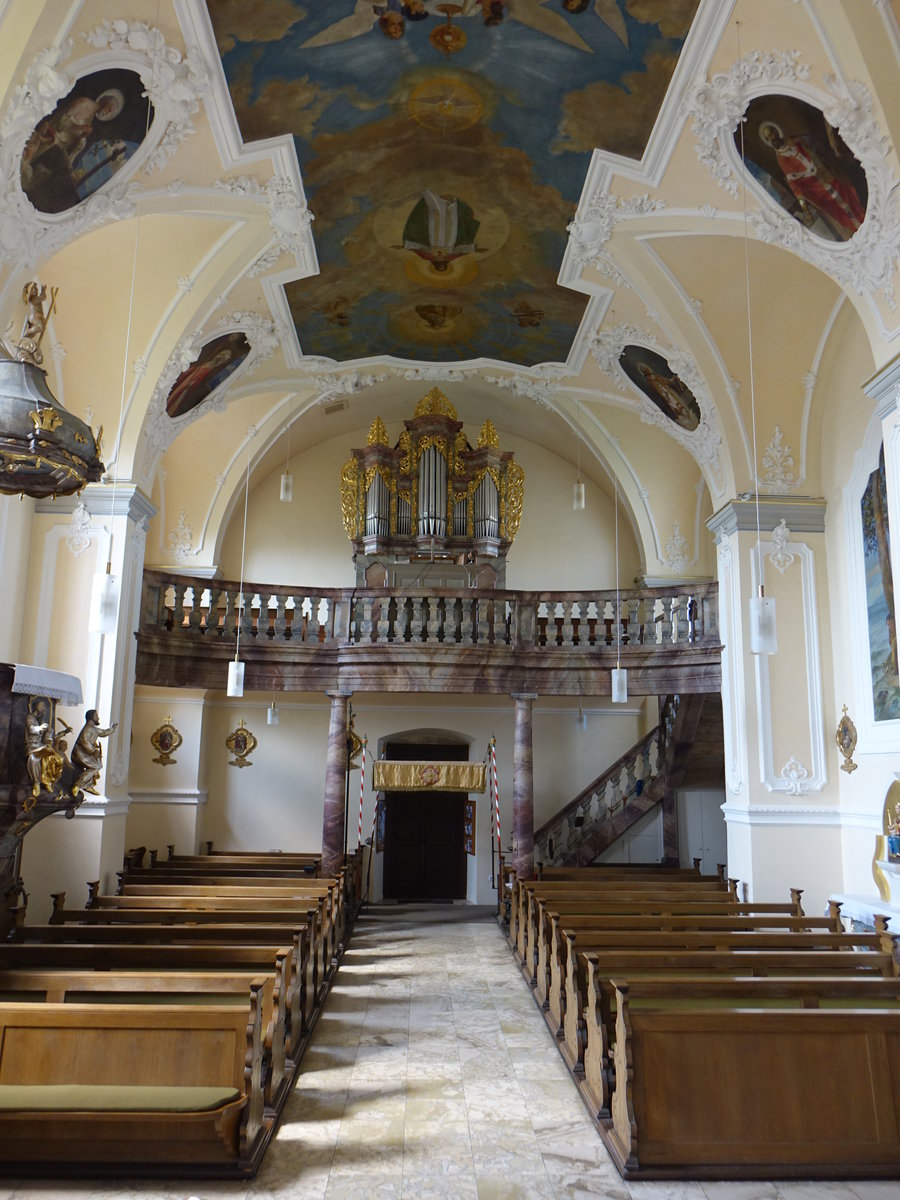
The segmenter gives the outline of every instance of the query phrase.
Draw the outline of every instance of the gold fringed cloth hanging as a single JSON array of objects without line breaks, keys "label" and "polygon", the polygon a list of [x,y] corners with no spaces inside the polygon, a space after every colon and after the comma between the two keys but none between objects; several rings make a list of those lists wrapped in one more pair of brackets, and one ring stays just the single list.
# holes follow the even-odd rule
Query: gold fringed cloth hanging
[{"label": "gold fringed cloth hanging", "polygon": [[484,762],[430,761],[390,761],[376,760],[373,765],[373,791],[422,791],[426,790],[483,793],[486,788],[486,768]]}]

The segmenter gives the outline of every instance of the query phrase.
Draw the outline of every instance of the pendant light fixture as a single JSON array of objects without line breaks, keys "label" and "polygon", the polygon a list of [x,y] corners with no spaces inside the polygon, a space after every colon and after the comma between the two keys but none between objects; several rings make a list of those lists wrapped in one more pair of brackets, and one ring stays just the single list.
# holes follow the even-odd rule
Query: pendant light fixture
[{"label": "pendant light fixture", "polygon": [[271,703],[267,710],[267,726],[279,726],[280,715],[273,692],[273,695]]},{"label": "pendant light fixture", "polygon": [[240,633],[245,608],[243,587],[244,583],[244,575],[250,468],[250,438],[248,434],[245,493],[240,581],[238,597],[236,641],[234,661],[229,662],[226,693],[228,697],[237,698],[243,697],[245,665],[239,658]]},{"label": "pendant light fixture", "polygon": [[[749,243],[747,229],[747,192],[744,129],[746,115],[742,95],[739,121],[742,180],[744,253],[746,300],[748,335],[748,351],[753,457],[753,470],[756,519],[757,594],[749,599],[749,646],[751,653],[758,655],[774,654],[777,650],[777,634],[774,598],[765,596],[764,579],[764,555],[762,549],[760,523],[758,466],[752,331],[749,256]],[[741,53],[740,22],[736,22],[739,72],[743,72]]]},{"label": "pendant light fixture", "polygon": [[627,703],[627,669],[621,667],[620,658],[621,636],[621,624],[619,590],[619,550],[618,527],[618,500],[617,479],[614,473],[613,478],[615,493],[615,549],[616,571],[616,590],[615,613],[617,659],[616,667],[611,671],[611,698],[614,703]]},{"label": "pendant light fixture", "polygon": [[292,392],[289,403],[289,416],[287,426],[287,449],[285,469],[281,476],[280,485],[280,501],[284,503],[291,503],[293,498],[293,483],[290,465],[291,424],[292,408],[294,395]]},{"label": "pendant light fixture", "polygon": [[580,399],[576,396],[576,479],[573,485],[573,511],[581,511],[585,510],[585,486],[581,478],[580,465],[581,427],[580,414]]}]

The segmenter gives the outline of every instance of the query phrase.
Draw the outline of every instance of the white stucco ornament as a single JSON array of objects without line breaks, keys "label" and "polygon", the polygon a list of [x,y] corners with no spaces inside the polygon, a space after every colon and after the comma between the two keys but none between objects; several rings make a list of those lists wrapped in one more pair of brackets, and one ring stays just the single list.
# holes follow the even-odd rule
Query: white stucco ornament
[{"label": "white stucco ornament", "polygon": [[[133,217],[141,188],[132,180],[138,169],[148,174],[167,161],[194,130],[192,117],[200,109],[200,98],[208,82],[205,68],[188,60],[179,50],[167,44],[162,33],[144,22],[105,21],[83,39],[102,53],[71,61],[74,47],[71,39],[36,53],[23,84],[14,90],[0,121],[0,196],[3,214],[0,218],[0,262],[22,268],[35,266],[77,237],[110,221]],[[21,162],[26,143],[39,122],[51,113],[82,76],[112,67],[136,71],[153,106],[153,121],[140,147],[111,180],[80,202],[60,213],[40,213],[29,200],[21,185]]]},{"label": "white stucco ornament", "polygon": [[896,308],[894,276],[900,261],[900,212],[897,201],[897,181],[891,169],[891,146],[875,120],[872,99],[863,83],[826,76],[827,92],[818,96],[818,105],[826,121],[836,130],[865,171],[868,194],[864,221],[848,241],[830,241],[803,226],[780,206],[744,168],[733,135],[750,101],[765,94],[794,95],[805,104],[816,103],[806,82],[811,72],[796,50],[748,54],[730,69],[699,85],[687,98],[686,109],[692,118],[698,157],[709,169],[719,186],[736,198],[743,188],[758,200],[758,207],[748,213],[747,223],[761,241],[782,247],[827,273],[844,288],[868,295],[881,294],[891,310]]},{"label": "white stucco ornament", "polygon": [[[711,392],[693,358],[687,353],[662,344],[647,331],[628,324],[624,324],[608,329],[603,329],[592,339],[590,350],[592,357],[617,386],[635,396],[642,423],[660,428],[687,450],[699,465],[714,497],[719,497],[725,494],[726,478],[722,449],[722,440],[717,411]],[[697,428],[689,431],[681,427],[663,413],[640,388],[632,382],[621,365],[620,357],[628,344],[643,346],[650,349],[665,359],[671,369],[691,391],[700,408],[701,419]]]}]

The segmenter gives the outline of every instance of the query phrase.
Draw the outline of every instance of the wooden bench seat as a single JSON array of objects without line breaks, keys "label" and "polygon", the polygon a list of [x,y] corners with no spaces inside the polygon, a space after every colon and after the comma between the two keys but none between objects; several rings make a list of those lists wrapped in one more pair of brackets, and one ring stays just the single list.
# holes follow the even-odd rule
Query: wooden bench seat
[{"label": "wooden bench seat", "polygon": [[639,985],[623,981],[617,992],[615,1086],[604,1141],[624,1178],[900,1178],[900,1125],[897,1118],[897,1098],[900,1094],[900,1015],[895,1010],[711,1009],[700,999],[695,1006],[677,1009],[631,1006],[630,995]]},{"label": "wooden bench seat", "polygon": [[[75,924],[85,926],[191,925],[197,927],[213,925],[245,926],[264,923],[270,926],[294,927],[299,920],[305,923],[307,930],[306,1000],[308,1019],[313,1006],[322,1001],[332,966],[332,955],[326,932],[328,926],[325,915],[324,900],[320,898],[315,908],[307,908],[308,900],[291,907],[272,909],[262,901],[255,907],[213,906],[209,898],[204,898],[203,906],[194,906],[187,897],[184,906],[162,905],[154,901],[147,902],[147,908],[116,904],[117,896],[97,898],[112,901],[84,909],[65,909],[65,893],[55,893],[49,924]],[[25,925],[14,930],[14,938],[33,927]]]},{"label": "wooden bench seat", "polygon": [[[288,992],[289,1018],[286,1034],[288,1055],[297,1058],[300,1045],[311,1031],[311,1020],[314,1008],[307,993],[309,970],[308,931],[306,926],[194,925],[90,925],[27,925],[17,932],[16,939],[6,945],[21,947],[37,945],[71,948],[80,945],[138,950],[155,948],[172,950],[193,948],[227,952],[229,948],[240,945],[246,948],[257,946],[269,952],[269,962],[274,962],[275,955],[285,946],[292,947]],[[188,962],[188,966],[202,966]]]},{"label": "wooden bench seat", "polygon": [[0,1161],[9,1173],[78,1175],[134,1174],[171,1175],[173,1169],[205,1175],[248,1176],[255,1171],[272,1129],[272,1119],[266,1117],[262,1081],[262,1010],[259,985],[253,984],[246,1005],[211,1006],[42,1004],[0,1003]]},{"label": "wooden bench seat", "polygon": [[[640,889],[628,888],[587,891],[577,888],[528,883],[516,884],[513,895],[509,936],[520,963],[528,962],[529,940],[536,937],[534,926],[537,900],[541,900],[562,913],[579,914],[616,915],[623,913],[707,911],[711,912],[741,912],[742,908],[730,893],[677,885]],[[792,892],[794,912],[802,916],[798,893]],[[784,911],[784,905],[771,905],[771,912]],[[767,906],[755,905],[752,911],[767,912]],[[531,961],[536,942],[531,940]]]},{"label": "wooden bench seat", "polygon": [[[767,977],[694,975],[630,974],[628,978],[634,1006],[657,1005],[672,1009],[702,1005],[710,1007],[796,1007],[805,1008],[836,1007],[856,1009],[892,1007],[900,1010],[900,979],[871,976],[771,976]],[[616,980],[601,979],[589,954],[584,1061],[584,1073],[579,1085],[592,1116],[597,1120],[608,1119],[615,1075],[613,1061],[616,1021]]]},{"label": "wooden bench seat", "polygon": [[286,956],[278,956],[275,972],[268,976],[257,973],[168,972],[54,971],[0,971],[0,1002],[79,1003],[244,1004],[251,984],[260,984],[265,1071],[263,1083],[267,1110],[279,1111],[295,1072],[295,1064],[286,1057],[286,998],[289,985]]},{"label": "wooden bench seat", "polygon": [[548,1024],[561,1041],[561,1051],[570,1068],[580,1075],[583,1069],[586,1029],[584,1014],[587,1002],[588,962],[600,979],[636,974],[671,974],[688,976],[694,973],[761,976],[780,975],[830,975],[895,977],[895,966],[893,953],[871,950],[823,950],[757,949],[737,951],[724,949],[609,949],[576,952],[574,945],[568,946],[564,980],[559,987],[552,978],[547,1014]]},{"label": "wooden bench seat", "polygon": [[[726,911],[709,913],[705,911],[679,914],[628,914],[609,916],[561,914],[549,908],[546,902],[537,900],[537,918],[530,927],[526,946],[528,963],[534,962],[533,984],[538,1002],[546,1008],[549,996],[553,921],[564,922],[566,928],[577,936],[588,931],[604,931],[624,933],[642,931],[721,931],[820,932],[842,933],[843,925],[833,917],[800,917],[793,914],[736,914]],[[531,951],[532,929],[536,929],[536,950]]]},{"label": "wooden bench seat", "polygon": [[289,944],[273,948],[267,945],[242,945],[229,943],[129,944],[0,942],[0,970],[61,970],[121,972],[126,971],[203,971],[232,972],[236,969],[268,973],[276,970],[279,956],[286,957],[286,1054],[296,1062],[309,1037],[304,1020],[304,997],[299,986],[294,947]]},{"label": "wooden bench seat", "polygon": [[[233,898],[247,900],[259,900],[275,905],[282,901],[299,902],[305,898],[326,897],[327,924],[333,957],[346,936],[346,917],[342,888],[331,879],[304,882],[296,881],[275,884],[248,879],[237,881],[231,876],[224,881],[192,882],[186,879],[170,882],[146,883],[122,882],[116,894],[120,896],[162,899],[166,897]],[[93,907],[95,898],[99,895],[99,884],[90,883],[88,906]]]}]

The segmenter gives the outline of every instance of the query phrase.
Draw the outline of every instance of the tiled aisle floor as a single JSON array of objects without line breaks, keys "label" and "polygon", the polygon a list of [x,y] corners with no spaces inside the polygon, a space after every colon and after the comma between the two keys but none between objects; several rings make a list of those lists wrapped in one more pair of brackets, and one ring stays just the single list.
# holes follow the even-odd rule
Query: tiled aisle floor
[{"label": "tiled aisle floor", "polygon": [[360,918],[278,1131],[257,1179],[251,1184],[20,1185],[0,1183],[0,1200],[189,1200],[305,1200],[309,1198],[490,1200],[592,1197],[627,1200],[900,1200],[900,1183],[623,1183],[612,1165],[494,919],[459,905],[372,908]]}]

